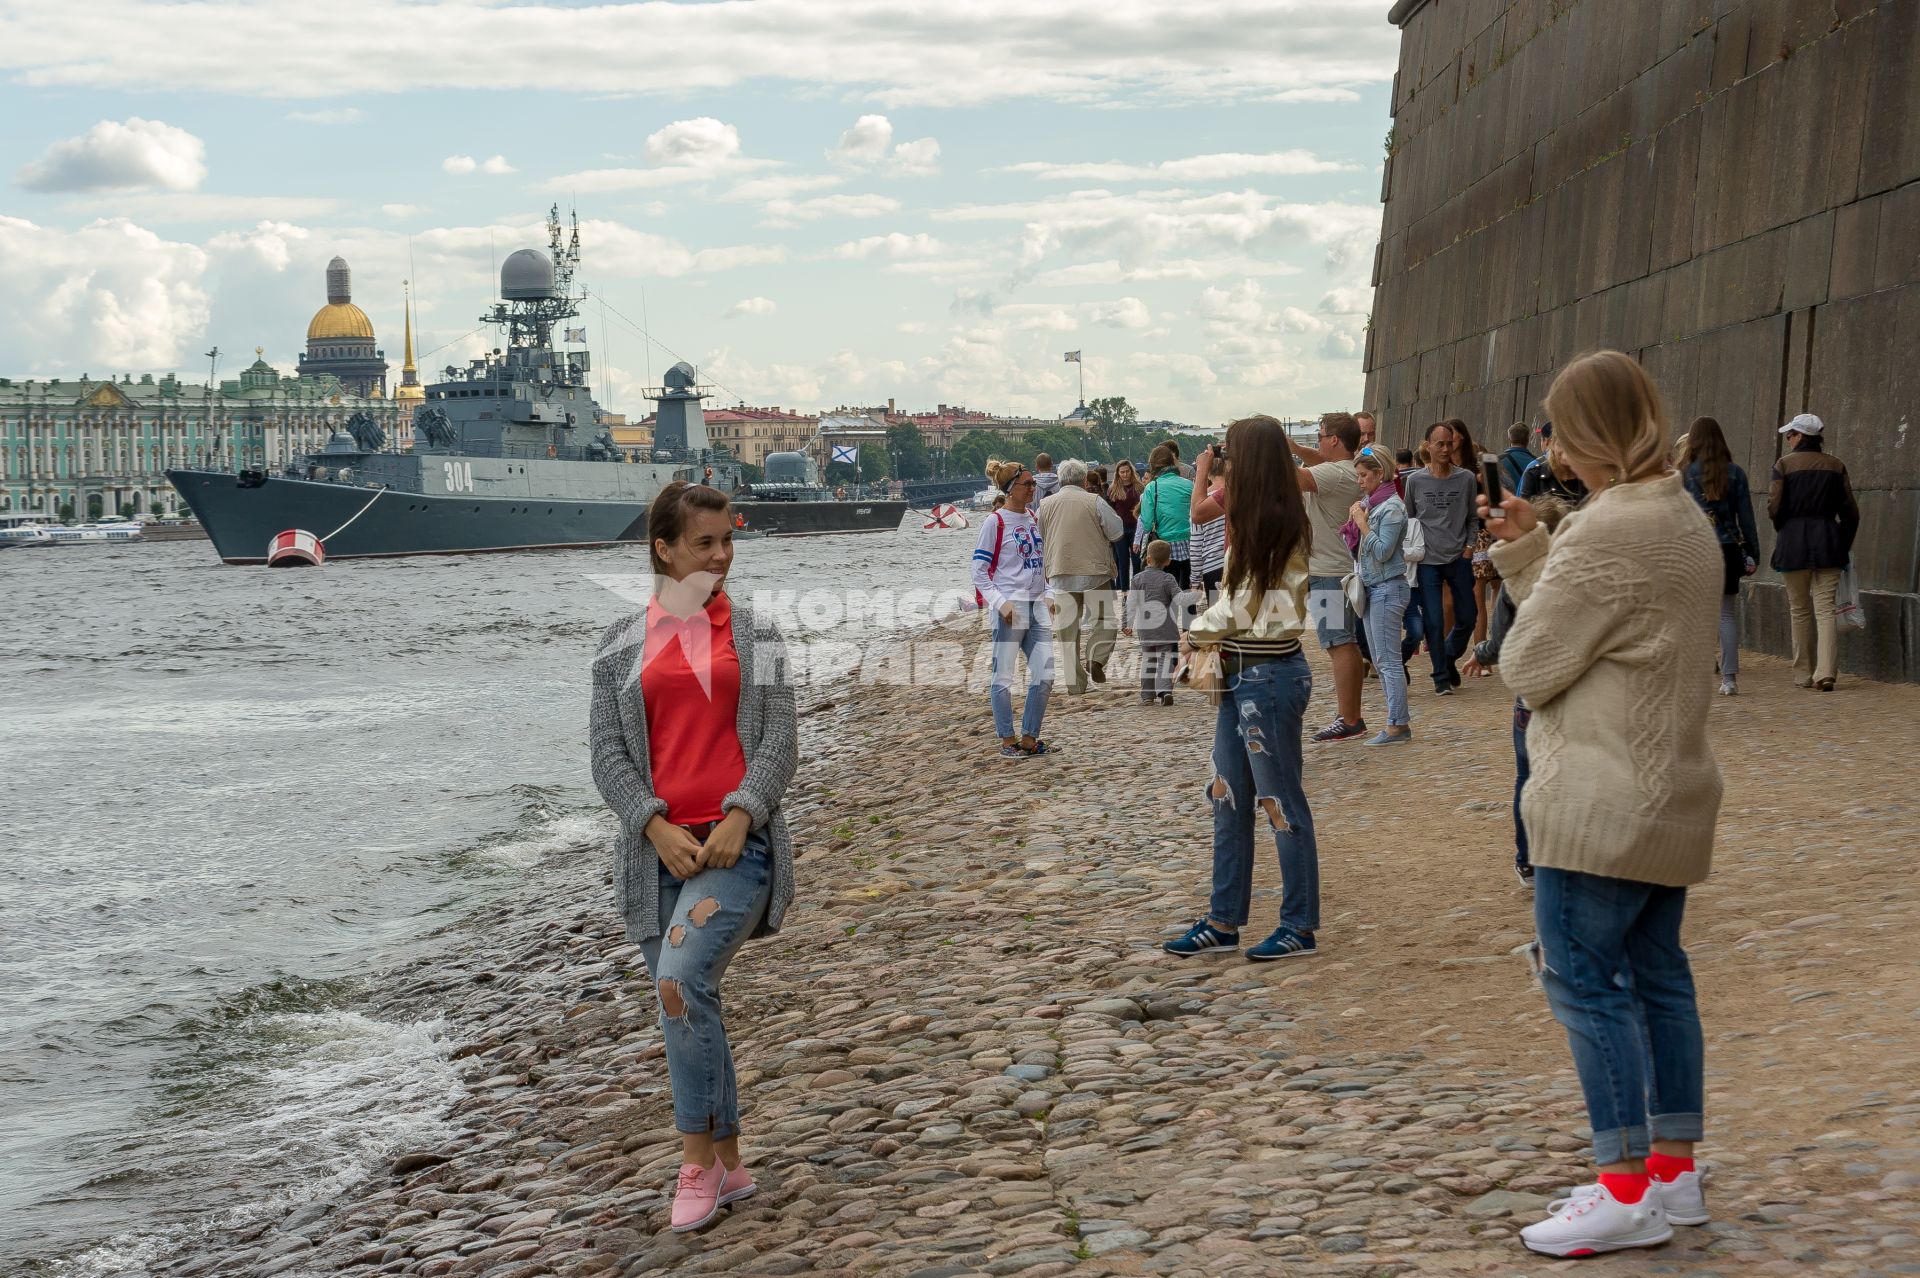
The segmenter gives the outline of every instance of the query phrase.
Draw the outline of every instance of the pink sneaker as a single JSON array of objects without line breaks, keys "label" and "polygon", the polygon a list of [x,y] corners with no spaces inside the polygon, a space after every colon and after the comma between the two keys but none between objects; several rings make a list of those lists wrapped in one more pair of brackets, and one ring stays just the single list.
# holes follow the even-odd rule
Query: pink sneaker
[{"label": "pink sneaker", "polygon": [[700,1228],[710,1223],[718,1213],[720,1188],[725,1177],[724,1166],[717,1157],[711,1168],[703,1168],[696,1164],[686,1163],[680,1167],[671,1213],[671,1229],[675,1232],[685,1232]]},{"label": "pink sneaker", "polygon": [[756,1186],[750,1173],[744,1163],[726,1172],[721,1184],[717,1203],[722,1206],[750,1196],[755,1192]]}]

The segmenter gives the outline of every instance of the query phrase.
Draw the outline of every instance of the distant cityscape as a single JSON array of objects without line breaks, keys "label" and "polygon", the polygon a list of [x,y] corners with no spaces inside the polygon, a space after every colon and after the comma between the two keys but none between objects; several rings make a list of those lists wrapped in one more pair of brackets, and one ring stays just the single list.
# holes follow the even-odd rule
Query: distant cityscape
[{"label": "distant cityscape", "polygon": [[[326,270],[326,301],[311,319],[296,370],[290,375],[266,361],[263,346],[236,377],[216,378],[217,349],[208,352],[209,379],[185,381],[174,373],[43,379],[0,377],[0,514],[67,519],[125,515],[171,517],[185,510],[163,472],[179,466],[277,469],[324,445],[355,414],[368,414],[399,448],[412,448],[412,413],[426,397],[414,359],[411,305],[407,307],[400,382],[390,387],[389,366],[369,317],[352,300],[350,267],[336,256]],[[861,472],[865,478],[924,479],[978,475],[987,456],[1013,455],[1035,442],[1067,453],[1131,451],[1140,434],[1212,436],[1220,427],[1140,419],[1121,398],[1079,404],[1058,418],[1006,415],[942,403],[922,412],[902,409],[890,398],[884,405],[840,406],[823,412],[745,404],[707,408],[704,417],[711,444],[756,474],[772,452],[807,452],[826,474]],[[653,416],[629,423],[623,414],[605,412],[600,421],[619,447],[643,455],[653,446]],[[855,449],[851,467],[834,463],[834,446]]]}]

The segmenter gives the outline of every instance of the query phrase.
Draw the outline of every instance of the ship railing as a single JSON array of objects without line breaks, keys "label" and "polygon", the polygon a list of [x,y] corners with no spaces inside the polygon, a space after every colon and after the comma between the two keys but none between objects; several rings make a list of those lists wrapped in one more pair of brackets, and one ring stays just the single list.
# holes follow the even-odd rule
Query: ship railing
[{"label": "ship railing", "polygon": [[698,450],[678,449],[647,449],[616,444],[610,455],[604,448],[588,445],[553,445],[512,443],[494,440],[469,443],[451,447],[417,443],[412,451],[417,454],[521,460],[610,461],[683,466],[715,467],[717,471],[725,464],[724,460]]}]

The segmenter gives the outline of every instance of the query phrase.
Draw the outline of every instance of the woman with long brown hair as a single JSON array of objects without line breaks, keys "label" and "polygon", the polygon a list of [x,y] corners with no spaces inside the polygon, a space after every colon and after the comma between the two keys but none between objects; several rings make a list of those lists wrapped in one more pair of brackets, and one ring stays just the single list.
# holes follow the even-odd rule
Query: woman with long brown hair
[{"label": "woman with long brown hair", "polygon": [[1105,495],[1109,503],[1122,518],[1123,536],[1114,542],[1115,571],[1115,589],[1123,593],[1129,588],[1133,571],[1137,569],[1137,558],[1133,550],[1133,540],[1138,524],[1138,514],[1142,491],[1137,472],[1132,461],[1122,458],[1115,463],[1110,484]]},{"label": "woman with long brown hair", "polygon": [[1514,496],[1480,508],[1499,544],[1492,553],[1518,610],[1502,645],[1500,674],[1533,711],[1525,733],[1534,768],[1520,801],[1534,872],[1538,967],[1554,1015],[1565,1027],[1588,1110],[1599,1183],[1577,1189],[1521,1234],[1528,1249],[1563,1257],[1655,1245],[1671,1237],[1673,1224],[1704,1224],[1709,1217],[1692,1154],[1703,1133],[1704,1045],[1693,980],[1681,937],[1688,887],[1707,877],[1723,786],[1707,731],[1708,689],[1695,677],[1715,639],[1713,588],[1723,569],[1717,541],[1667,461],[1667,427],[1658,389],[1637,362],[1621,352],[1603,351],[1577,358],[1560,372],[1546,398],[1560,453],[1593,495],[1549,537],[1529,502]]},{"label": "woman with long brown hair", "polygon": [[646,608],[614,624],[604,635],[593,664],[589,733],[593,780],[619,821],[613,879],[617,908],[653,979],[682,1160],[669,1219],[676,1233],[703,1227],[727,1204],[754,1193],[754,1180],[741,1161],[739,1097],[719,999],[722,977],[745,941],[777,931],[794,894],[793,845],[781,807],[799,758],[795,702],[778,628],[725,591],[735,534],[728,497],[711,487],[675,482],[662,490],[649,508],[647,526],[656,592]]},{"label": "woman with long brown hair", "polygon": [[1216,776],[1208,790],[1214,821],[1212,888],[1208,911],[1183,936],[1164,945],[1167,952],[1182,956],[1239,949],[1239,931],[1250,919],[1256,818],[1266,820],[1275,841],[1282,877],[1280,927],[1246,954],[1250,960],[1261,961],[1314,954],[1319,916],[1319,870],[1313,818],[1302,781],[1302,730],[1313,679],[1300,645],[1309,624],[1307,609],[1310,526],[1283,425],[1272,417],[1256,416],[1230,424],[1225,438],[1236,478],[1226,489],[1228,548],[1220,598],[1190,623],[1182,647],[1218,647],[1225,692],[1217,709],[1212,757]]},{"label": "woman with long brown hair", "polygon": [[1681,466],[1685,487],[1712,520],[1723,558],[1722,590],[1719,625],[1720,696],[1736,696],[1739,652],[1737,602],[1742,580],[1756,571],[1759,544],[1748,479],[1743,469],[1735,463],[1720,424],[1713,417],[1697,417],[1685,437],[1687,447]]}]

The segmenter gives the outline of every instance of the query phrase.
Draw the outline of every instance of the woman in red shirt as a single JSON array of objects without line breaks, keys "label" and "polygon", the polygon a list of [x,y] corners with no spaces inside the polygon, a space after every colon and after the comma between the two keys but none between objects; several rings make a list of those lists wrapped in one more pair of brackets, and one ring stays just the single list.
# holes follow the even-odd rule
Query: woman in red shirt
[{"label": "woman in red shirt", "polygon": [[590,731],[594,779],[622,825],[615,866],[615,892],[629,940],[639,944],[655,985],[683,1157],[670,1220],[675,1231],[695,1229],[713,1220],[721,1206],[754,1192],[753,1179],[741,1163],[736,1079],[718,998],[721,978],[745,940],[777,930],[793,894],[792,846],[780,805],[797,763],[797,724],[782,642],[776,629],[724,590],[733,555],[733,523],[727,497],[713,488],[677,482],[661,492],[647,515],[656,592],[646,609],[607,630],[595,661]]}]

